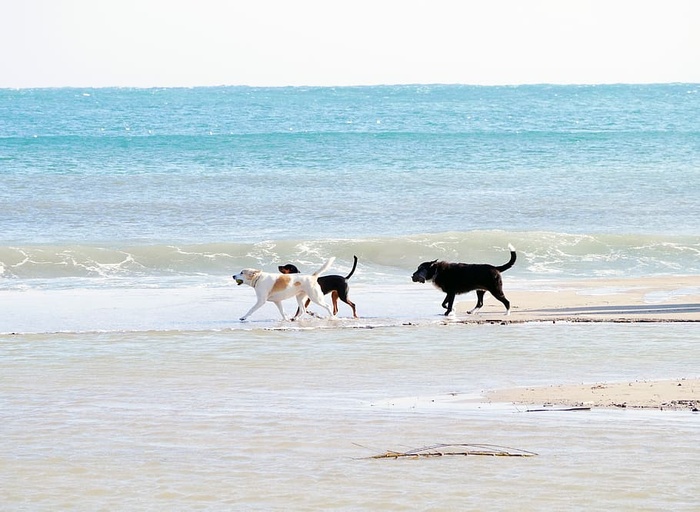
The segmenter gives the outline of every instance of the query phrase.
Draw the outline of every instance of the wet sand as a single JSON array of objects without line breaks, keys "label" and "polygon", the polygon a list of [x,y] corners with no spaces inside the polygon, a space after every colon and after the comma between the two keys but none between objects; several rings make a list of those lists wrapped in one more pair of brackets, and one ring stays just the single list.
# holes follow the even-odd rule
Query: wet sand
[{"label": "wet sand", "polygon": [[619,279],[597,279],[574,281],[529,283],[526,290],[508,290],[506,281],[505,293],[511,302],[511,313],[508,317],[503,314],[503,306],[487,293],[484,307],[479,314],[464,315],[475,304],[473,294],[457,303],[455,307],[459,321],[470,322],[502,322],[506,323],[559,321],[578,322],[700,322],[700,276],[670,276],[666,277]]},{"label": "wet sand", "polygon": [[[464,300],[457,305],[458,320],[467,323],[586,322],[630,323],[637,322],[689,322],[689,336],[696,336],[700,344],[700,331],[695,323],[700,322],[700,276],[670,276],[665,277],[618,279],[593,279],[584,281],[546,282],[529,285],[527,290],[505,291],[512,304],[511,314],[504,317],[502,306],[487,294],[485,306],[480,314],[468,315],[463,314],[473,306],[473,302]],[[606,383],[588,383],[577,385],[558,385],[486,391],[484,395],[488,402],[522,404],[530,410],[546,411],[567,408],[613,408],[679,410],[687,409],[697,411],[700,407],[700,380],[695,376],[684,376],[673,380]]]},{"label": "wet sand", "polygon": [[529,410],[545,411],[566,408],[619,408],[642,409],[679,410],[689,409],[697,412],[700,408],[700,378],[683,378],[663,381],[642,381],[611,383],[598,383],[575,385],[555,385],[544,387],[532,387],[487,391],[484,397],[490,402],[521,404],[527,406]]}]

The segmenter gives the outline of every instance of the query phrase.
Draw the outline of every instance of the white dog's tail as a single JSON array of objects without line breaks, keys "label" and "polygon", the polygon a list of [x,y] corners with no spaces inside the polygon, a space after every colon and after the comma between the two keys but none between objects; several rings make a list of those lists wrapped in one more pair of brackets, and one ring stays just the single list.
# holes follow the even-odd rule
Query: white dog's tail
[{"label": "white dog's tail", "polygon": [[320,269],[312,274],[313,276],[317,276],[323,273],[324,272],[331,266],[335,259],[335,257],[331,257]]}]

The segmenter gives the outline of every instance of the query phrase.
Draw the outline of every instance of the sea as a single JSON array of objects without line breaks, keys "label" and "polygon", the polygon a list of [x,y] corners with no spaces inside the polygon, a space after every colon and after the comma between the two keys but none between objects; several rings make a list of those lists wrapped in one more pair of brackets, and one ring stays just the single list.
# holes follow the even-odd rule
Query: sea
[{"label": "sea", "polygon": [[[697,323],[466,323],[463,312],[446,320],[440,305],[444,295],[429,284],[412,283],[411,274],[422,261],[439,260],[502,264],[509,260],[508,243],[516,247],[518,262],[504,274],[504,291],[556,290],[561,282],[700,275],[700,84],[614,85],[266,87],[0,89],[0,510],[72,510],[698,510],[700,416],[689,411],[611,410],[533,413],[511,404],[479,403],[485,390],[514,387],[699,377],[700,333]],[[293,263],[310,274],[335,257],[328,273],[348,275],[355,255],[359,263],[349,282],[359,319],[341,302],[336,320],[320,316],[285,322],[270,302],[242,322],[238,319],[255,303],[255,291],[231,278],[244,267],[276,272],[278,264]],[[373,455],[440,444],[495,446],[537,453],[532,458],[476,455],[374,460]],[[500,319],[502,305],[487,295],[484,312]],[[283,303],[289,316],[297,309],[293,299]],[[457,299],[472,306],[474,293]]]}]

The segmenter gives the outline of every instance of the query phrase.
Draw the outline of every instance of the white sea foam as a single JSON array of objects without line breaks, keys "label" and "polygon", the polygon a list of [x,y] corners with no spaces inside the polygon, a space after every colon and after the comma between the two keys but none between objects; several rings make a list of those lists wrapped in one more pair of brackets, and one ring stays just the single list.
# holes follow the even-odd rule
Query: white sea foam
[{"label": "white sea foam", "polygon": [[515,244],[518,260],[507,275],[535,279],[553,275],[568,277],[623,276],[630,277],[674,273],[692,274],[700,273],[700,260],[694,256],[700,251],[700,241],[697,237],[646,235],[591,235],[584,237],[562,233],[475,231],[475,232],[422,234],[394,237],[330,239],[282,239],[245,243],[138,245],[121,244],[99,245],[38,245],[0,246],[0,264],[6,281],[0,283],[0,288],[12,286],[12,279],[97,278],[104,277],[133,278],[136,283],[145,277],[169,279],[227,275],[246,266],[274,271],[278,265],[290,262],[308,271],[314,270],[330,256],[338,258],[329,273],[349,272],[354,255],[360,257],[356,279],[372,281],[382,275],[400,276],[412,273],[420,262],[435,259],[473,263],[503,264],[508,260],[509,240]]},{"label": "white sea foam", "polygon": [[[255,301],[254,289],[246,286],[238,286],[232,281],[210,286],[200,287],[193,286],[177,288],[86,288],[16,290],[3,292],[0,301],[4,313],[0,318],[0,333],[103,332],[128,331],[200,331],[230,329],[289,329],[343,327],[373,327],[409,323],[429,323],[443,320],[439,306],[443,296],[431,287],[418,285],[374,286],[359,283],[351,287],[351,297],[357,306],[360,319],[351,319],[351,309],[340,301],[338,319],[307,317],[298,322],[282,321],[275,305],[269,302],[244,322],[237,320]],[[291,317],[296,309],[296,300],[289,300],[283,304]],[[309,308],[325,316],[325,312],[313,305]]]}]

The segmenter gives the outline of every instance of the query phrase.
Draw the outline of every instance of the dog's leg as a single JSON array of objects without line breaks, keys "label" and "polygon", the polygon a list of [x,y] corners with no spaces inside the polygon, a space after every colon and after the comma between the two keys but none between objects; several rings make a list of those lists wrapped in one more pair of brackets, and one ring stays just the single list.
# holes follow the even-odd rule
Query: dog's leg
[{"label": "dog's leg", "polygon": [[356,307],[354,303],[347,297],[348,289],[342,289],[337,292],[337,297],[334,297],[334,307],[336,314],[338,310],[337,305],[337,300],[338,298],[350,306],[353,312],[353,317],[358,318],[356,311]]},{"label": "dog's leg", "polygon": [[333,311],[333,315],[337,315],[338,311],[338,299],[339,295],[337,291],[333,290],[331,293]]},{"label": "dog's leg", "polygon": [[495,294],[494,291],[491,291],[492,295],[498,300],[502,303],[503,303],[506,309],[506,311],[505,315],[509,317],[510,311],[510,303],[503,293],[502,290],[497,290]]},{"label": "dog's leg", "polygon": [[[304,309],[307,312],[311,315],[313,316],[314,314],[307,309],[311,301],[307,298]],[[298,307],[297,311],[293,318],[297,318],[298,317],[301,315],[301,309],[302,308]]]},{"label": "dog's leg", "polygon": [[307,296],[305,294],[301,293],[296,296],[298,307],[296,314],[292,318],[291,320],[293,321],[299,318],[306,312],[306,308],[305,304]]},{"label": "dog's leg", "polygon": [[329,315],[329,318],[336,318],[336,314],[333,311],[331,307],[325,301],[321,296],[321,299],[317,302],[316,303],[327,311]]},{"label": "dog's leg", "polygon": [[442,305],[446,308],[446,312],[443,314],[446,316],[450,315],[452,312],[453,305],[455,298],[455,294],[453,293],[448,293]]},{"label": "dog's leg", "polygon": [[276,305],[280,312],[284,321],[288,321],[289,319],[287,315],[285,314],[282,303],[281,301],[277,301],[273,303]]},{"label": "dog's leg", "polygon": [[358,318],[359,318],[356,312],[356,307],[354,303],[348,299],[348,300],[344,301],[351,307],[353,314],[353,318],[357,319]]},{"label": "dog's leg", "polygon": [[318,315],[314,312],[308,309],[308,308],[311,303],[311,299],[307,297],[305,304],[305,310],[310,316],[317,317]]},{"label": "dog's leg", "polygon": [[346,297],[344,301],[347,304],[351,307],[353,313],[353,317],[356,318],[358,318],[358,316],[356,312],[356,308],[355,304]]},{"label": "dog's leg", "polygon": [[451,294],[447,294],[441,305],[444,309],[448,309],[448,306],[450,295]]},{"label": "dog's leg", "polygon": [[476,290],[477,296],[477,303],[475,307],[471,310],[468,311],[468,315],[478,311],[482,306],[483,308],[483,299],[485,294],[485,290]]},{"label": "dog's leg", "polygon": [[264,297],[260,297],[257,301],[244,316],[240,317],[240,321],[245,321],[252,313],[256,311],[264,305],[266,301]]},{"label": "dog's leg", "polygon": [[324,308],[328,313],[330,318],[335,318],[335,315],[332,310],[330,306],[326,303],[322,292],[319,286],[317,284],[309,290],[308,298],[316,304]]}]

